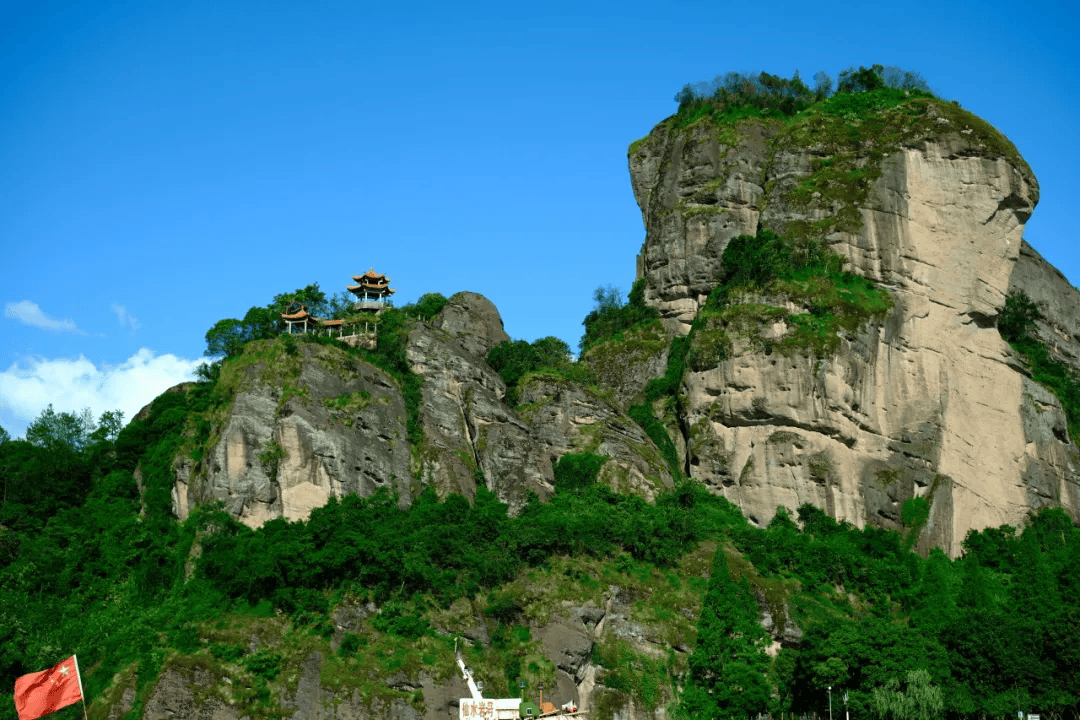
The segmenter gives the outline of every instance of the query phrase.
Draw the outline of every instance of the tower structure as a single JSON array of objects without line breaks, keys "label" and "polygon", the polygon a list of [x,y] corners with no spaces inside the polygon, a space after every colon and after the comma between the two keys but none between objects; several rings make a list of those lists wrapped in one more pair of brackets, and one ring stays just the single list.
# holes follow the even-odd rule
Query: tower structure
[{"label": "tower structure", "polygon": [[390,278],[375,272],[372,268],[362,275],[352,277],[359,284],[346,286],[347,290],[355,295],[357,300],[353,308],[360,311],[377,313],[387,307],[392,307],[392,296],[396,291],[389,287]]}]

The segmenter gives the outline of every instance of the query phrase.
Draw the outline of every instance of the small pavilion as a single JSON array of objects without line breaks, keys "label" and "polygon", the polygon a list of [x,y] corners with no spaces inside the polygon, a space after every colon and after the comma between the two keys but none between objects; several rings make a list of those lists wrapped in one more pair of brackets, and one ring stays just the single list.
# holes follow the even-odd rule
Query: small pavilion
[{"label": "small pavilion", "polygon": [[353,306],[355,310],[377,314],[387,307],[392,307],[392,296],[396,291],[388,286],[391,279],[382,274],[375,273],[372,268],[362,275],[352,276],[357,285],[347,285],[346,289],[357,297],[357,301]]},{"label": "small pavilion", "polygon": [[309,330],[316,331],[322,322],[309,313],[303,304],[294,302],[289,305],[285,312],[281,314],[281,318],[285,323],[288,329],[288,334],[293,334],[293,330],[294,326],[299,327],[299,334],[306,334]]}]

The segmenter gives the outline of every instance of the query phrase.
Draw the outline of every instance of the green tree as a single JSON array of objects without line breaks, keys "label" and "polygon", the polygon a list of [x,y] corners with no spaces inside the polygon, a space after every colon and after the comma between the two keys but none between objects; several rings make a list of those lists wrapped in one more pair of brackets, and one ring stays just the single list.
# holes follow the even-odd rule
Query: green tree
[{"label": "green tree", "polygon": [[0,427],[0,444],[2,444],[10,441],[11,437],[9,433],[2,427]]},{"label": "green tree", "polygon": [[244,345],[253,340],[276,338],[280,331],[281,312],[273,308],[253,306],[246,313],[243,320],[225,319],[218,321],[205,335],[207,346],[204,355],[211,357],[232,357],[242,352]]},{"label": "green tree", "polygon": [[832,94],[833,84],[832,78],[828,74],[823,71],[819,71],[814,77],[815,84],[814,91],[815,100],[820,101],[826,99]]},{"label": "green tree", "polygon": [[650,321],[660,315],[656,309],[646,305],[644,295],[646,280],[640,279],[634,283],[629,296],[629,302],[624,302],[621,292],[611,285],[598,287],[593,291],[594,307],[581,323],[585,328],[585,332],[579,343],[581,353],[599,342],[636,325]]},{"label": "green tree", "polygon": [[950,559],[937,547],[931,550],[920,586],[916,609],[912,613],[913,621],[920,627],[928,630],[936,635],[955,619],[957,609],[953,584],[953,569]]},{"label": "green tree", "polygon": [[227,318],[218,321],[206,332],[205,339],[207,346],[204,355],[211,357],[231,357],[239,353],[248,339],[242,322],[235,319]]},{"label": "green tree", "polygon": [[414,304],[407,305],[403,308],[410,317],[417,317],[426,321],[431,321],[444,308],[448,301],[446,297],[439,293],[435,292],[422,294]]},{"label": "green tree", "polygon": [[697,642],[689,660],[690,679],[682,700],[683,711],[691,718],[738,717],[765,711],[771,691],[766,677],[769,669],[768,656],[764,653],[769,637],[760,623],[758,606],[746,579],[733,580],[727,566],[725,550],[721,546],[715,554],[709,583],[698,624]]},{"label": "green tree", "polygon": [[302,304],[311,315],[321,318],[326,318],[331,307],[325,294],[319,287],[317,282],[291,292],[275,295],[273,300],[268,309],[279,314],[285,311],[293,303]]},{"label": "green tree", "polygon": [[885,87],[883,76],[885,68],[879,64],[875,64],[868,68],[860,66],[858,70],[850,68],[840,73],[837,83],[837,93],[870,92]]},{"label": "green tree", "polygon": [[554,477],[554,483],[557,490],[573,490],[587,487],[595,483],[601,469],[611,457],[585,453],[566,453],[553,465]]},{"label": "green tree", "polygon": [[536,354],[537,361],[541,367],[558,368],[570,362],[572,358],[569,345],[558,337],[548,336],[532,342],[532,348]]},{"label": "green tree", "polygon": [[720,284],[730,286],[753,286],[762,287],[791,266],[791,250],[780,236],[765,229],[754,235],[740,235],[731,239],[725,249],[721,261],[721,273]]},{"label": "green tree", "polygon": [[562,340],[552,335],[529,343],[525,340],[505,341],[491,349],[486,358],[487,363],[499,373],[500,377],[507,386],[508,403],[514,404],[517,400],[517,384],[526,373],[544,370],[569,375],[576,380],[588,381],[587,373],[571,373],[571,358],[569,346]]},{"label": "green tree", "polygon": [[352,295],[344,291],[340,291],[332,296],[327,300],[326,314],[328,319],[343,319],[357,313],[353,308],[356,298]]},{"label": "green tree", "polygon": [[918,669],[907,673],[903,688],[899,679],[894,677],[883,686],[874,689],[871,698],[871,707],[880,720],[929,720],[940,717],[944,704],[941,689],[931,684],[930,673],[923,669]]},{"label": "green tree", "polygon": [[114,442],[118,436],[120,431],[123,427],[123,411],[116,410],[103,412],[97,423],[97,427],[90,435],[91,443]]},{"label": "green tree", "polygon": [[1020,291],[1014,291],[1007,294],[1002,311],[998,318],[998,331],[1007,342],[1014,342],[1033,336],[1036,326],[1036,322],[1043,317],[1036,303],[1031,300],[1026,294]]},{"label": "green tree", "polygon": [[27,429],[25,437],[28,442],[39,447],[48,447],[59,444],[78,450],[90,443],[97,426],[93,419],[90,409],[86,407],[81,413],[56,413],[50,403]]}]

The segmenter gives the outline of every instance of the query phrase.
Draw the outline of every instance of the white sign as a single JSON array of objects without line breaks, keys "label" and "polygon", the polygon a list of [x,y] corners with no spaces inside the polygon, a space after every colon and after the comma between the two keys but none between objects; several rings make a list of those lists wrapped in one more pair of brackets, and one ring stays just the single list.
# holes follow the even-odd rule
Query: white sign
[{"label": "white sign", "polygon": [[519,716],[519,708],[522,701],[521,698],[477,699],[459,699],[459,720],[516,720]]},{"label": "white sign", "polygon": [[1040,720],[1040,716],[1037,714],[1029,714],[1028,716],[1028,720]]}]

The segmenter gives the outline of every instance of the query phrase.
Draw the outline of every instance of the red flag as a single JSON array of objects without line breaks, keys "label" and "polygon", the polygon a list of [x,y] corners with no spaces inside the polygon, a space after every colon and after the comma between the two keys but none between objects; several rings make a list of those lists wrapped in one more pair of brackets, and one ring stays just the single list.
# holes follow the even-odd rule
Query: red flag
[{"label": "red flag", "polygon": [[18,677],[15,684],[14,699],[20,720],[32,720],[82,700],[81,683],[79,679],[75,655],[47,670]]}]

